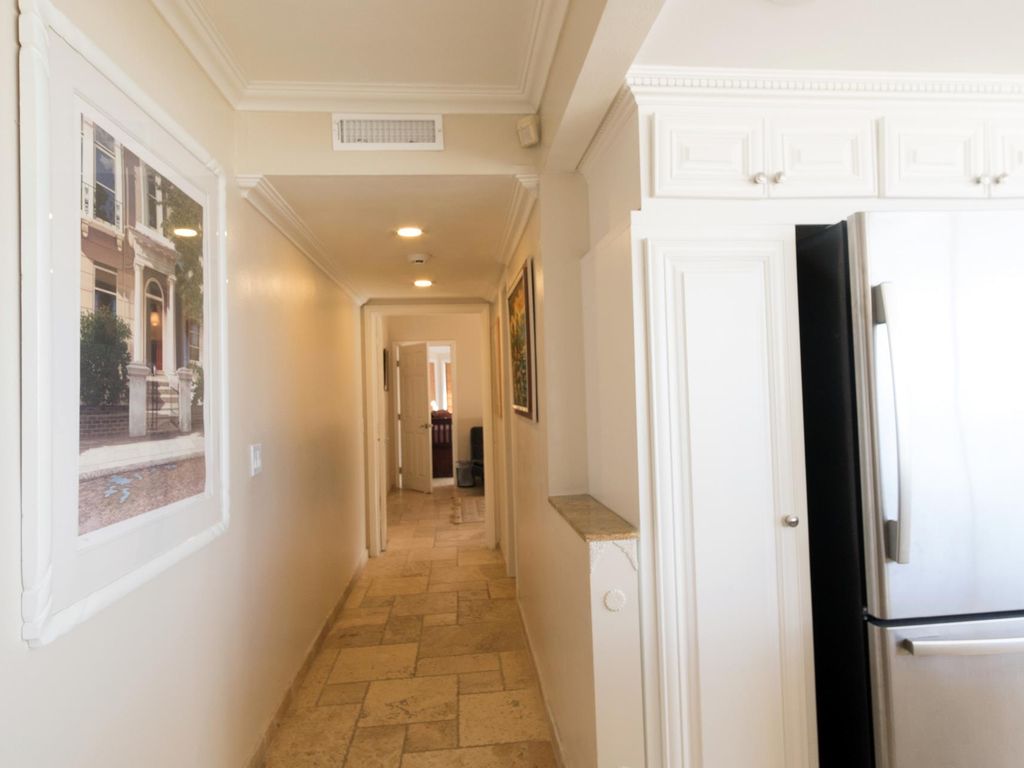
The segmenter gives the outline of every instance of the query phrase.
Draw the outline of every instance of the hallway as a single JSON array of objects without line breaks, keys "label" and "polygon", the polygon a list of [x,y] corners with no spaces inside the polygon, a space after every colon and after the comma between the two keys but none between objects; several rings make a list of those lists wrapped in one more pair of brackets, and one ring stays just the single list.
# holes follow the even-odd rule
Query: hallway
[{"label": "hallway", "polygon": [[541,768],[555,768],[548,723],[515,598],[515,580],[506,577],[500,551],[484,549],[484,522],[452,523],[459,505],[471,506],[483,497],[445,486],[432,495],[396,491],[388,499],[389,550],[367,564],[295,696],[267,750],[266,768]]}]

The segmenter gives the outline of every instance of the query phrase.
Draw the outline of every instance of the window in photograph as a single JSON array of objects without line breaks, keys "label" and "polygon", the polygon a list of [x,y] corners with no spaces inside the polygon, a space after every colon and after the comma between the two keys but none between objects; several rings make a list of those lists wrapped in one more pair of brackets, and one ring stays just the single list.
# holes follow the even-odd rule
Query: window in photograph
[{"label": "window in photograph", "polygon": [[113,315],[117,316],[117,273],[110,269],[95,264],[94,293],[94,311],[106,310]]},{"label": "window in photograph", "polygon": [[162,179],[151,169],[146,166],[145,181],[145,224],[155,230],[161,231],[163,220]]},{"label": "window in photograph", "polygon": [[118,226],[117,208],[119,204],[117,196],[117,164],[116,159],[117,145],[112,135],[97,126],[93,126],[94,142],[94,208],[96,217],[114,226]]}]

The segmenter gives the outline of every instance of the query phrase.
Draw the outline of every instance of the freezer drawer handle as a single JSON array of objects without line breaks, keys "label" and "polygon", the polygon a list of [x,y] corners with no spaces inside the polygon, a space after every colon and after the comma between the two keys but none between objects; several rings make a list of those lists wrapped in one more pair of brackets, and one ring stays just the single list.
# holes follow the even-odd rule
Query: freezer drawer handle
[{"label": "freezer drawer handle", "polygon": [[885,326],[888,343],[891,378],[894,401],[897,466],[897,511],[895,520],[884,520],[884,533],[886,556],[900,564],[909,564],[910,558],[911,522],[909,432],[906,415],[906,410],[910,401],[910,393],[903,391],[903,379],[898,375],[896,347],[894,327],[898,325],[898,304],[893,283],[884,282],[872,288],[873,311],[875,324]]},{"label": "freezer drawer handle", "polygon": [[963,656],[1009,654],[1024,653],[1024,637],[1009,638],[953,640],[919,640],[905,639],[902,644],[910,653],[916,656]]}]

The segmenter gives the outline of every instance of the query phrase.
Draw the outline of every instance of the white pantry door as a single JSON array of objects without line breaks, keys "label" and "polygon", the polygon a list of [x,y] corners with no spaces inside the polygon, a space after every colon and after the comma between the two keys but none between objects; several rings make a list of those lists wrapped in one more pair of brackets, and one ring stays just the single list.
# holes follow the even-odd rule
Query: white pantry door
[{"label": "white pantry door", "polygon": [[664,764],[691,768],[811,768],[817,765],[810,595],[804,469],[794,232],[792,227],[729,227],[713,229],[672,228],[668,235],[646,241],[655,533],[663,693]]},{"label": "white pantry door", "polygon": [[428,381],[427,346],[424,342],[402,346],[399,363],[400,391],[401,459],[402,485],[404,489],[430,493],[432,489],[432,436]]}]

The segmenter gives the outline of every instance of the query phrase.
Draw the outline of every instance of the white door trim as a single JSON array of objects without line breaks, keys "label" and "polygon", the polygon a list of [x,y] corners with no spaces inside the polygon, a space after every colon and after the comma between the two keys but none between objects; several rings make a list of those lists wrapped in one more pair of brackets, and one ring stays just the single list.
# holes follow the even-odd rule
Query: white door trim
[{"label": "white door trim", "polygon": [[[383,324],[386,317],[405,316],[471,315],[476,318],[483,359],[481,375],[483,414],[485,468],[494,466],[493,433],[491,391],[491,346],[490,339],[491,305],[485,301],[460,303],[368,303],[363,306],[364,362],[364,397],[366,474],[367,526],[368,548],[371,557],[380,556],[386,540],[386,500],[388,489],[387,459],[389,452],[387,441],[388,419],[382,379]],[[485,541],[488,548],[496,545],[494,510],[494,482],[485,483]],[[492,470],[487,473],[493,477]]]}]

